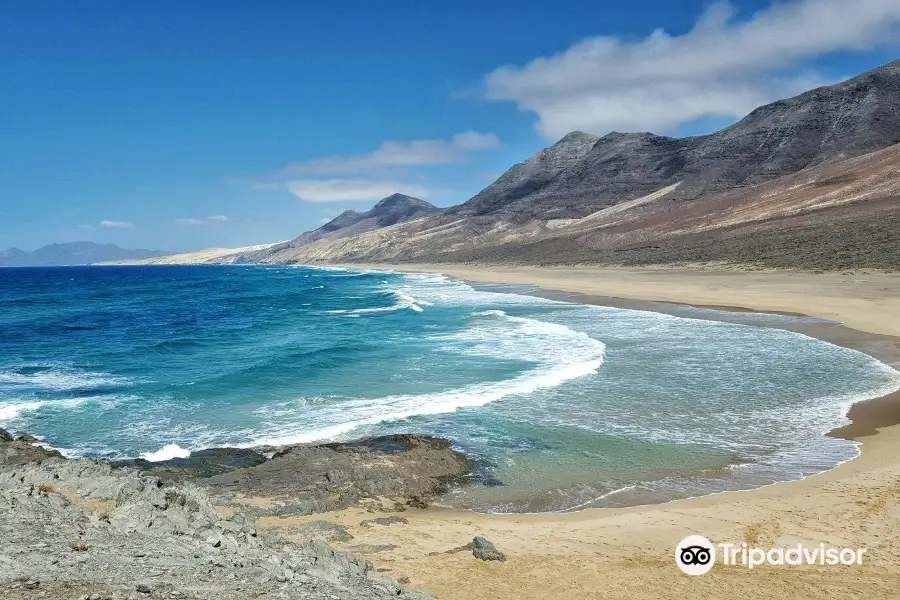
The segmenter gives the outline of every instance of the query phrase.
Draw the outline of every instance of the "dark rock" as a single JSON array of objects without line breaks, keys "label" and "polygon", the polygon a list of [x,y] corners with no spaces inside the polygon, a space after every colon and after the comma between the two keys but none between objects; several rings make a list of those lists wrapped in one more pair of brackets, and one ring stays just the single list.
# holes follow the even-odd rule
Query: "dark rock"
[{"label": "dark rock", "polygon": [[194,478],[203,478],[228,473],[237,469],[259,465],[266,461],[266,457],[256,450],[236,448],[212,448],[195,451],[185,458],[175,458],[164,461],[152,462],[142,459],[134,459],[111,461],[111,465],[117,468],[128,467],[137,469],[147,474],[157,476],[163,481],[181,481]]},{"label": "dark rock", "polygon": [[359,525],[370,527],[377,524],[387,526],[394,524],[408,524],[408,519],[404,517],[390,516],[388,517],[381,517],[362,521]]},{"label": "dark rock", "polygon": [[429,507],[429,503],[423,499],[419,496],[413,496],[408,499],[406,504],[410,507],[424,510]]},{"label": "dark rock", "polygon": [[11,466],[26,465],[32,463],[40,463],[45,460],[50,459],[64,459],[63,455],[58,451],[44,448],[30,441],[23,441],[20,435],[20,439],[12,440],[7,440],[0,444],[0,467],[7,466]]},{"label": "dark rock", "polygon": [[10,442],[14,439],[12,435],[6,430],[2,428],[0,428],[0,442]]},{"label": "dark rock", "polygon": [[383,498],[415,499],[415,505],[427,505],[427,498],[446,492],[452,484],[467,482],[472,465],[465,455],[453,450],[448,440],[428,435],[393,435],[366,439],[352,442],[294,446],[283,449],[265,463],[195,480],[217,491],[277,499],[283,505],[270,511],[274,514],[307,514],[345,508],[366,499]]},{"label": "dark rock", "polygon": [[28,443],[39,443],[39,439],[31,435],[27,434],[20,434],[16,439],[16,441]]},{"label": "dark rock", "polygon": [[475,557],[484,561],[505,561],[505,555],[496,548],[493,543],[481,536],[476,536],[473,540],[472,552]]},{"label": "dark rock", "polygon": [[136,591],[143,594],[149,594],[152,592],[152,588],[148,585],[144,583],[140,583],[135,586]]}]

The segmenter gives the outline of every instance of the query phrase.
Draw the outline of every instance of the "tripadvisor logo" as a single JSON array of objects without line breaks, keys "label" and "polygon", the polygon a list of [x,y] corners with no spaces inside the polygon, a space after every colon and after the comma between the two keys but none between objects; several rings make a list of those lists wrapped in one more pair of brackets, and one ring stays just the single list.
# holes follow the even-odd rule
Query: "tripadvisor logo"
[{"label": "tripadvisor logo", "polygon": [[706,573],[713,567],[716,557],[716,550],[714,545],[705,537],[697,535],[692,535],[683,539],[678,545],[675,550],[675,561],[679,568],[685,573],[689,575],[702,575]]},{"label": "tripadvisor logo", "polygon": [[722,543],[715,545],[704,536],[692,535],[683,539],[675,548],[675,560],[678,567],[687,575],[703,575],[713,567],[719,554],[721,564],[732,566],[744,566],[750,569],[763,565],[785,565],[794,566],[807,565],[844,566],[861,565],[866,549],[839,548],[828,546],[821,542],[818,546],[805,546],[801,544],[789,547],[763,549],[746,544]]}]

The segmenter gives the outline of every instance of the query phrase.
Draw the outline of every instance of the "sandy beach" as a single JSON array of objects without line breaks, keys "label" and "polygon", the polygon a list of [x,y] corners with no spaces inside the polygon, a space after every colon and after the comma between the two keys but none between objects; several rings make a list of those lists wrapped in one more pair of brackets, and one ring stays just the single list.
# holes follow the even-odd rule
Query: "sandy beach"
[{"label": "sandy beach", "polygon": [[[359,508],[308,517],[268,517],[258,524],[289,536],[296,525],[322,518],[347,526],[355,539],[335,545],[367,557],[387,574],[444,599],[583,598],[710,598],[726,596],[785,598],[900,598],[900,468],[900,395],[894,395],[854,406],[850,414],[854,423],[833,433],[859,440],[862,446],[861,456],[828,472],[797,481],[776,484],[748,492],[732,492],[656,505],[619,509],[591,509],[569,514],[485,515],[434,508],[393,513],[409,522],[386,525],[360,525],[373,514]],[[847,345],[866,348],[864,341],[871,340],[882,360],[897,365],[897,337],[900,333],[900,275],[880,273],[813,274],[794,272],[746,272],[734,270],[501,267],[405,265],[396,269],[439,272],[471,281],[533,285],[602,299],[617,298],[804,314],[836,321],[865,334]],[[765,566],[754,568],[719,565],[702,577],[684,576],[673,562],[675,544],[689,534],[704,535],[715,543],[732,542],[766,548],[825,544],[836,547],[867,548],[862,566]],[[471,541],[474,535],[485,535],[507,554],[506,562],[483,562],[473,558],[470,551],[453,551]]]}]

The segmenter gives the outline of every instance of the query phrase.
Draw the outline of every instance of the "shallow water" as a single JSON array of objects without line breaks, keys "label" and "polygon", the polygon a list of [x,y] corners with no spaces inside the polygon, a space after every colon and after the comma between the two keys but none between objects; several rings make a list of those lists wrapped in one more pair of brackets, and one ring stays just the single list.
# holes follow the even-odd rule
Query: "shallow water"
[{"label": "shallow water", "polygon": [[478,484],[448,493],[443,503],[489,511],[536,511],[637,503],[761,485],[820,472],[856,455],[856,445],[820,435],[842,422],[850,403],[900,389],[900,373],[862,353],[781,329],[547,300],[499,286],[474,287],[441,276],[322,268],[232,267],[111,267],[0,270],[0,425],[41,435],[48,443],[72,456],[167,458],[208,446],[282,444],[395,432],[430,432],[446,436],[479,461]]}]

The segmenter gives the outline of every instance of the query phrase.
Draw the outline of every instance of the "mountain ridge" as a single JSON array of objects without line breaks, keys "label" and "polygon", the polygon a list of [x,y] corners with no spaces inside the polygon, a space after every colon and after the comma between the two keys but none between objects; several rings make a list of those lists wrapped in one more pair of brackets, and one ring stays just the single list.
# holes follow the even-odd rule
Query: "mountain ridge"
[{"label": "mountain ridge", "polygon": [[162,251],[139,249],[124,249],[112,244],[99,244],[89,241],[78,241],[74,242],[52,243],[31,252],[24,251],[18,248],[10,248],[0,252],[0,267],[56,266],[74,266],[87,265],[110,261],[127,260],[139,260],[168,255],[170,253]]},{"label": "mountain ridge", "polygon": [[[835,159],[847,158],[878,150],[900,141],[900,64],[898,60],[834,85],[821,87],[756,108],[738,122],[708,135],[676,138],[646,132],[628,133],[611,132],[599,138],[587,152],[557,173],[544,185],[524,196],[510,197],[495,208],[507,219],[521,221],[536,218],[578,218],[601,207],[636,198],[677,182],[683,182],[673,196],[677,199],[693,199],[704,193],[757,184]],[[461,206],[479,203],[478,195]]]},{"label": "mountain ridge", "polygon": [[572,264],[581,262],[643,264],[720,260],[812,269],[855,266],[900,267],[900,60],[847,80],[759,107],[734,124],[708,135],[676,138],[646,132],[630,133],[611,132],[601,137],[576,131],[514,166],[465,203],[383,225],[365,213],[345,213],[329,224],[284,244],[223,260],[256,263],[496,262],[526,264]]}]

